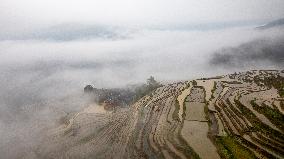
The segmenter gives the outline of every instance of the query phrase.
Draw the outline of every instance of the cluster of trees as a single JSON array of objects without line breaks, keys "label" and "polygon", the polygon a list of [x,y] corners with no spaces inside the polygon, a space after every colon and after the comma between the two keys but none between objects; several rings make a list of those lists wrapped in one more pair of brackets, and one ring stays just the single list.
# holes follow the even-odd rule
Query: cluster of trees
[{"label": "cluster of trees", "polygon": [[271,76],[265,77],[264,75],[264,79],[261,79],[257,76],[254,77],[254,82],[259,85],[261,81],[264,85],[270,87],[268,88],[274,87],[278,92],[281,97],[284,97],[284,77],[283,77],[279,75],[275,76],[277,77],[273,76]]},{"label": "cluster of trees", "polygon": [[163,86],[160,83],[155,80],[153,76],[150,76],[150,78],[148,78],[146,84],[142,84],[142,85],[136,87],[134,91],[135,91],[134,102],[138,100],[144,96],[151,93],[153,91],[157,89],[157,88]]},{"label": "cluster of trees", "polygon": [[99,103],[106,101],[110,102],[115,103],[118,105],[125,105],[136,102],[138,100],[144,96],[151,93],[153,91],[159,87],[162,86],[160,83],[155,80],[153,76],[150,76],[145,84],[137,85],[133,88],[132,89],[126,88],[118,89],[112,88],[114,89],[98,89],[90,85],[85,86],[84,91],[86,93],[90,95],[94,95],[95,99],[94,100]]}]

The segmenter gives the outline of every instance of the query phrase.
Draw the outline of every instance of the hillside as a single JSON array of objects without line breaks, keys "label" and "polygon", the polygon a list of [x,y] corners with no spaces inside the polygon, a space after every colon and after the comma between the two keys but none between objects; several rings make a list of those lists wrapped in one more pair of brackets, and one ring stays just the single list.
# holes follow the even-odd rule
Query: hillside
[{"label": "hillside", "polygon": [[280,19],[278,19],[263,25],[255,28],[259,29],[269,29],[275,27],[282,27],[284,24],[284,18]]},{"label": "hillside", "polygon": [[47,134],[34,153],[26,158],[134,158],[179,158],[183,159],[192,158],[216,159],[221,158],[284,158],[284,99],[283,95],[284,79],[284,71],[269,70],[251,71],[189,81],[184,81],[162,86],[139,100],[128,108],[124,107],[113,111],[106,111],[101,105],[91,104],[83,110],[69,117],[57,128],[48,130],[43,134]]}]

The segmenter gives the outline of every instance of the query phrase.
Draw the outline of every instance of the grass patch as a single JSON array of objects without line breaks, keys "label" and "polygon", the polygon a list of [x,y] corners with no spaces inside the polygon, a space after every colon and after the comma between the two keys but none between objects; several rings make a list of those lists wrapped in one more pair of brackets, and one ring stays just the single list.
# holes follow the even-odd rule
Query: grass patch
[{"label": "grass patch", "polygon": [[[179,123],[177,127],[176,126],[177,131],[177,135],[175,132],[176,131],[171,131],[168,135],[168,140],[173,144],[176,149],[184,154],[187,158],[194,159],[200,159],[199,155],[191,148],[183,138],[181,135],[182,125],[184,124],[183,121],[180,125]],[[177,142],[176,140],[178,140],[178,144]]]},{"label": "grass patch", "polygon": [[180,122],[179,115],[179,113],[180,107],[177,99],[176,99],[175,103],[174,106],[175,104],[175,109],[172,115],[172,119],[176,121]]},{"label": "grass patch", "polygon": [[244,84],[242,82],[238,81],[222,81],[222,83],[231,84]]},{"label": "grass patch", "polygon": [[197,86],[197,84],[196,80],[193,80],[192,83],[193,86]]},{"label": "grass patch", "polygon": [[214,93],[217,88],[217,84],[215,80],[214,83],[213,87],[211,91],[211,96],[209,100],[210,102],[213,98],[214,100]]},{"label": "grass patch", "polygon": [[272,75],[267,77],[265,76],[262,80],[259,76],[255,76],[254,78],[254,82],[259,85],[262,83],[269,88],[274,87],[278,92],[281,97],[284,97],[284,77],[280,76],[281,75],[273,76]]},{"label": "grass patch", "polygon": [[256,100],[253,100],[250,102],[254,109],[257,110],[257,111],[265,116],[277,127],[283,131],[284,129],[284,116],[279,110],[270,108],[270,107],[264,104],[261,105],[263,106],[259,106],[255,101]]},{"label": "grass patch", "polygon": [[284,140],[284,137],[281,132],[275,130],[270,127],[262,122],[262,121],[258,119],[254,113],[252,112],[239,101],[235,99],[234,101],[236,105],[245,117],[252,123],[253,123],[253,127],[250,129],[253,131],[259,131],[263,133],[267,136],[274,139],[274,140],[278,140],[279,139]]},{"label": "grass patch", "polygon": [[[200,159],[200,158],[196,152],[194,152],[194,151],[191,147],[190,148],[184,140],[180,141],[181,143],[179,144],[174,141],[173,137],[172,135],[169,139],[168,137],[169,140],[174,146],[177,150],[181,152],[187,157],[193,159]],[[182,138],[181,136],[180,138]]]},{"label": "grass patch", "polygon": [[224,136],[220,137],[217,137],[216,139],[216,143],[219,149],[220,156],[223,158],[228,159],[256,159],[256,156],[254,155],[252,151],[251,151],[247,148],[243,146],[237,141],[237,137],[231,136]]},{"label": "grass patch", "polygon": [[284,88],[282,88],[278,90],[278,92],[280,96],[280,97],[284,97]]}]

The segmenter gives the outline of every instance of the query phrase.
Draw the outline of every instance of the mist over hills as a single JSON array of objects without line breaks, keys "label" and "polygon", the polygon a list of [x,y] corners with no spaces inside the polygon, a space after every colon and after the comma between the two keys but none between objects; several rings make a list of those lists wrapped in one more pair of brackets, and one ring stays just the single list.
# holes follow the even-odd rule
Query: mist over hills
[{"label": "mist over hills", "polygon": [[[72,115],[67,115],[58,126],[45,131],[47,138],[42,138],[34,151],[28,153],[22,152],[22,155],[26,155],[30,158],[42,158],[51,157],[60,158],[64,156],[68,158],[146,158],[150,157],[157,158],[203,158],[207,159],[230,158],[283,158],[284,154],[283,148],[283,126],[284,116],[283,112],[284,78],[284,70],[253,70],[214,77],[183,81],[162,85],[145,95],[128,108],[114,105],[106,101],[96,102],[90,102],[87,107]],[[95,89],[94,94],[104,91]],[[108,99],[112,98],[111,93],[107,93]],[[118,94],[114,93],[112,97],[116,98]],[[115,108],[110,109],[111,105]]]},{"label": "mist over hills", "polygon": [[265,63],[276,65],[280,67],[284,67],[284,38],[281,38],[277,39],[272,39],[274,40],[266,39],[260,39],[249,42],[241,45],[237,47],[225,48],[222,49],[214,53],[212,58],[210,61],[211,64],[216,66],[225,67],[246,67],[250,65],[261,65]]},{"label": "mist over hills", "polygon": [[[264,65],[265,63],[268,65],[276,65],[283,68],[284,60],[284,53],[283,55],[284,47],[284,38],[281,36],[276,38],[269,38],[265,37],[252,40],[248,42],[240,44],[239,46],[231,47],[225,47],[214,52],[211,57],[210,64],[221,67],[248,67],[251,65]],[[256,27],[256,29],[260,29],[260,31],[267,29],[278,29],[283,30],[284,20],[283,18],[268,23],[262,26]]]},{"label": "mist over hills", "polygon": [[[281,122],[283,118],[282,98],[284,36],[283,19],[254,28],[270,20],[281,17],[283,12],[281,0],[264,1],[230,1],[220,0],[208,3],[203,1],[172,1],[158,0],[154,2],[149,0],[135,1],[122,0],[86,1],[52,0],[46,1],[30,0],[24,1],[2,0],[0,9],[0,158],[37,158],[191,158],[233,158],[256,158],[283,158],[283,126]],[[94,85],[96,93],[86,95],[82,89],[87,85]],[[160,83],[153,87],[144,83],[151,75]],[[198,141],[205,145],[197,145]],[[248,115],[254,113],[257,117]],[[118,106],[123,103],[123,107]]]},{"label": "mist over hills", "polygon": [[283,27],[284,23],[284,18],[280,19],[278,19],[270,22],[261,26],[257,27],[257,29],[269,29],[275,27]]},{"label": "mist over hills", "polygon": [[30,31],[26,31],[25,33],[4,33],[0,34],[0,40],[42,40],[63,42],[64,41],[82,40],[99,39],[114,39],[112,40],[127,38],[128,35],[127,32],[132,30],[128,29],[126,30],[120,27],[109,26],[105,25],[93,25],[89,24],[69,23],[63,23],[65,24],[54,25],[56,26],[44,27],[39,29],[35,29]]}]

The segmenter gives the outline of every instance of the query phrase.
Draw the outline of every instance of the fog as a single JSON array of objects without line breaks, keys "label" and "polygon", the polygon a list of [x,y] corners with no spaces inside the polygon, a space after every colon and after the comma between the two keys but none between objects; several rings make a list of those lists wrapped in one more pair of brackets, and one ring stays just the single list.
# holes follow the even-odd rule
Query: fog
[{"label": "fog", "polygon": [[236,47],[223,48],[219,50],[215,53],[210,61],[212,65],[223,67],[227,67],[234,68],[232,67],[243,68],[251,67],[253,66],[257,68],[262,66],[264,68],[270,65],[274,66],[278,66],[279,68],[283,68],[284,66],[284,41],[283,37],[278,38],[268,39],[258,39],[241,45]]},{"label": "fog", "polygon": [[[283,1],[276,0],[272,2],[260,1],[256,3],[242,1],[230,2],[219,0],[224,6],[207,1],[194,2],[180,1],[173,5],[168,1],[158,1],[154,3],[148,1],[136,3],[125,1],[118,3],[111,1],[97,3],[88,1],[84,3],[73,1],[66,7],[67,1],[52,1],[48,2],[31,0],[24,2],[2,0],[0,10],[0,74],[0,151],[1,157],[8,158],[18,158],[23,155],[28,155],[45,135],[47,129],[55,126],[60,118],[70,112],[78,111],[87,105],[90,99],[82,94],[85,85],[92,84],[98,88],[123,88],[129,85],[143,83],[151,75],[164,84],[176,81],[207,77],[254,69],[283,69],[283,43],[284,31],[283,27],[274,27],[267,29],[256,29],[256,27],[282,16],[284,6]],[[33,5],[38,6],[32,9]]]},{"label": "fog", "polygon": [[[105,88],[124,87],[131,84],[143,83],[151,75],[163,83],[167,83],[180,80],[188,80],[196,78],[213,76],[245,70],[254,69],[283,69],[283,45],[283,29],[256,30],[253,25],[245,27],[233,27],[207,30],[153,29],[130,29],[115,36],[96,35],[92,37],[67,38],[63,40],[52,36],[45,37],[13,38],[0,41],[0,66],[0,89],[1,105],[0,109],[1,129],[1,154],[14,157],[20,154],[29,152],[30,147],[35,146],[42,135],[42,131],[47,127],[53,126],[59,118],[70,112],[79,110],[86,105],[87,101],[82,94],[85,85],[92,84],[99,88]],[[272,48],[271,56],[267,55],[269,51],[263,52],[263,48]]]}]

